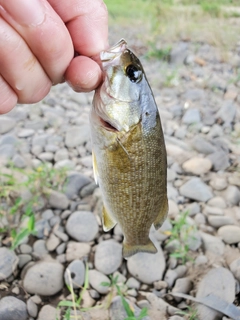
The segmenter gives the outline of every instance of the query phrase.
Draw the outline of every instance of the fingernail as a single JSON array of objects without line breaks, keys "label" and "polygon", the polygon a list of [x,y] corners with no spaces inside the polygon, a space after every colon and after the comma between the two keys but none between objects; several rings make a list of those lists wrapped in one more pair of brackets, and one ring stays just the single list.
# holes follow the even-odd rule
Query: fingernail
[{"label": "fingernail", "polygon": [[18,0],[16,5],[16,0],[6,0],[8,1],[4,1],[3,6],[7,13],[18,23],[22,25],[27,25],[36,26],[40,24],[44,21],[45,15],[45,9],[43,3],[39,0]]}]

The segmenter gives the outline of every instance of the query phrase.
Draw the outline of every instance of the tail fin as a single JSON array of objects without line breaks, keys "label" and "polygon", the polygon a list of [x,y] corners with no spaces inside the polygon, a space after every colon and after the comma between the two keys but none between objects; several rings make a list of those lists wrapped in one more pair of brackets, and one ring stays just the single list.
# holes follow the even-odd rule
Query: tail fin
[{"label": "tail fin", "polygon": [[147,244],[141,245],[134,245],[128,244],[124,242],[123,245],[123,257],[126,259],[131,256],[139,252],[153,253],[157,253],[158,250],[157,249],[154,245],[152,241],[149,238],[149,242]]}]

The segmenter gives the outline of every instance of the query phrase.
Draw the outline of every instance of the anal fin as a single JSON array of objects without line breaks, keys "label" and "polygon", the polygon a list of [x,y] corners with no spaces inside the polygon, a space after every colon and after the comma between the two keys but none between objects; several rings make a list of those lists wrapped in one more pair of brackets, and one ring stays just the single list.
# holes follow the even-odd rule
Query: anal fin
[{"label": "anal fin", "polygon": [[163,200],[161,209],[157,217],[154,222],[154,226],[156,230],[160,228],[165,220],[167,216],[168,212],[168,200],[166,195]]},{"label": "anal fin", "polygon": [[157,249],[151,240],[149,238],[149,242],[147,244],[141,245],[135,245],[127,244],[125,241],[123,244],[123,257],[126,259],[135,254],[139,252],[152,253],[152,254],[157,253],[158,250]]},{"label": "anal fin", "polygon": [[95,183],[98,184],[98,173],[97,166],[96,157],[94,151],[92,151],[92,155],[93,169]]},{"label": "anal fin", "polygon": [[103,230],[106,232],[110,230],[115,226],[117,222],[113,219],[107,211],[104,205],[102,211],[102,216]]}]

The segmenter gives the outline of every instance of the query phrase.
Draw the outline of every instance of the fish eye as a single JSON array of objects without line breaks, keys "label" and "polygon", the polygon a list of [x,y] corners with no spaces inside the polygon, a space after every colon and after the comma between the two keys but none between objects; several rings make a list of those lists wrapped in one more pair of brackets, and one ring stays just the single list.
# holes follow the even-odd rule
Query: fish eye
[{"label": "fish eye", "polygon": [[126,74],[132,83],[133,82],[137,82],[141,80],[142,78],[142,73],[140,69],[135,66],[135,65],[131,64],[127,66],[126,70]]}]

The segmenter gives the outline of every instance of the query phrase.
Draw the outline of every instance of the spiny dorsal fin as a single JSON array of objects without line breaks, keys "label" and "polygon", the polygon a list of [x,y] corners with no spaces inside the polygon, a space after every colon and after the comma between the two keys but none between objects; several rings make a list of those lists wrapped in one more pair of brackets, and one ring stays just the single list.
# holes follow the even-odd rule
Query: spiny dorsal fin
[{"label": "spiny dorsal fin", "polygon": [[102,216],[103,230],[106,232],[110,230],[115,226],[117,222],[113,219],[107,211],[105,207],[103,206],[102,212]]}]

